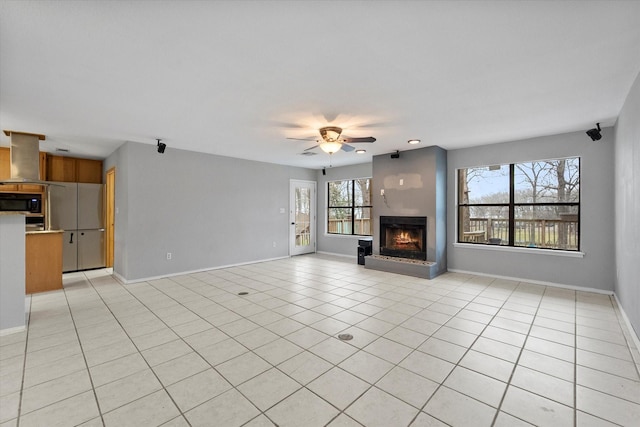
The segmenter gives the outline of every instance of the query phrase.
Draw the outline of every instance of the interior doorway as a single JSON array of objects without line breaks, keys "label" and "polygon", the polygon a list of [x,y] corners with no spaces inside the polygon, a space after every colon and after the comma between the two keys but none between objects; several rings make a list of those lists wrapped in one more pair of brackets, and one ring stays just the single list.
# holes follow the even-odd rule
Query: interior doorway
[{"label": "interior doorway", "polygon": [[106,173],[105,197],[106,199],[105,203],[106,209],[106,225],[105,254],[106,268],[113,268],[114,260],[114,237],[115,215],[115,167],[111,167]]},{"label": "interior doorway", "polygon": [[316,182],[310,181],[290,180],[290,237],[289,252],[290,256],[298,255],[308,253],[312,253],[316,251]]}]

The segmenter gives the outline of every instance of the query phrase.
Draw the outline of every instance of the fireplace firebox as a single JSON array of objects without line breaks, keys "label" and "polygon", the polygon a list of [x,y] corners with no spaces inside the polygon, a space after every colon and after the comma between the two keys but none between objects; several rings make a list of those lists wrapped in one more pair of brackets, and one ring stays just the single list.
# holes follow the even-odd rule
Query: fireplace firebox
[{"label": "fireplace firebox", "polygon": [[380,216],[380,255],[421,260],[426,260],[426,235],[427,217],[388,216]]}]

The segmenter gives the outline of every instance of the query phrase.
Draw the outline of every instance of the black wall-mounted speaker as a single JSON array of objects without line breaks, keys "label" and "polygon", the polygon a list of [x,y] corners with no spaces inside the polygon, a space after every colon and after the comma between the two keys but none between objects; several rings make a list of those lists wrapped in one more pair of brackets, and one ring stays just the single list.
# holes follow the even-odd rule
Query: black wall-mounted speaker
[{"label": "black wall-mounted speaker", "polygon": [[591,130],[586,131],[586,134],[594,141],[600,140],[602,138],[601,131],[599,123],[597,123],[597,128],[589,129]]}]

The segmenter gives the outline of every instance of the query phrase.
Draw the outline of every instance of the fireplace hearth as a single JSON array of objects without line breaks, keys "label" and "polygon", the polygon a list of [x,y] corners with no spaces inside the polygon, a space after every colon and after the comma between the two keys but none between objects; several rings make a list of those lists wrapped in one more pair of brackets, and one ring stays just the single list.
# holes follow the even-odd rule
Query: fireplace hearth
[{"label": "fireplace hearth", "polygon": [[380,216],[380,255],[411,259],[426,260],[426,233],[427,217],[390,216]]}]

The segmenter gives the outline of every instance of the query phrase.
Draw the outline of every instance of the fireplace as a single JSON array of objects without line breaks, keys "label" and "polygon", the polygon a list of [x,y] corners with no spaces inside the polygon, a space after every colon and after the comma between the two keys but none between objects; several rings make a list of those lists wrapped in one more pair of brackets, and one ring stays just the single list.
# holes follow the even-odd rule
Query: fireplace
[{"label": "fireplace", "polygon": [[380,255],[421,260],[426,260],[426,233],[427,217],[382,216],[380,218]]}]

